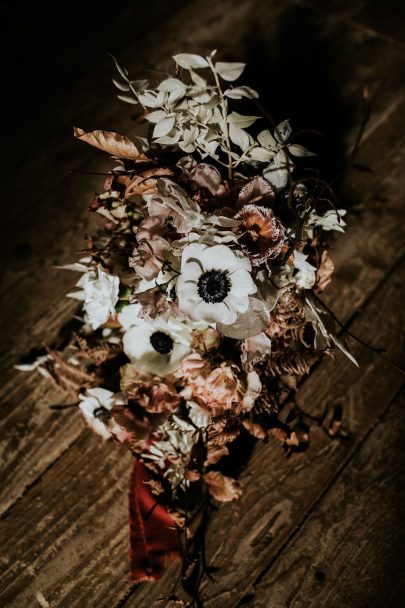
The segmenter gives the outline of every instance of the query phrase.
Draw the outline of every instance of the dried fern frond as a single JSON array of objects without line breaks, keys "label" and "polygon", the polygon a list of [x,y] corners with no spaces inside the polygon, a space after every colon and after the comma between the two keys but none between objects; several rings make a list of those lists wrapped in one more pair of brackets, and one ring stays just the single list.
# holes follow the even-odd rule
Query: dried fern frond
[{"label": "dried fern frond", "polygon": [[75,334],[75,339],[80,349],[76,356],[84,356],[97,366],[118,355],[122,352],[122,345],[105,342],[94,347],[89,347],[87,340],[81,336]]},{"label": "dried fern frond", "polygon": [[301,343],[308,348],[309,346],[305,339],[306,315],[306,309],[305,302],[301,294],[296,291],[295,287],[289,286],[280,290],[279,300],[275,308],[272,313],[272,321],[281,329],[281,333],[284,339]]},{"label": "dried fern frond", "polygon": [[284,375],[284,374],[303,375],[309,373],[312,366],[320,357],[319,351],[309,350],[310,349],[299,352],[290,352],[274,353],[268,362],[267,369],[273,376]]},{"label": "dried fern frond", "polygon": [[49,357],[45,365],[47,371],[50,379],[56,387],[72,394],[77,395],[81,389],[89,386],[95,381],[95,375],[89,372],[81,365],[66,361],[61,354],[47,347]]}]

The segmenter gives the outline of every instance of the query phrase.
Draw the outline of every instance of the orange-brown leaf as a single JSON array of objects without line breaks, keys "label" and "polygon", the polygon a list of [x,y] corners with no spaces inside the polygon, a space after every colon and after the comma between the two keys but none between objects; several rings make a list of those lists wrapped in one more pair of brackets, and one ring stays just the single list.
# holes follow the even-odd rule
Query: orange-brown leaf
[{"label": "orange-brown leaf", "polygon": [[233,441],[239,434],[239,428],[232,428],[217,432],[213,432],[209,431],[208,436],[209,434],[209,442],[213,445],[220,446]]},{"label": "orange-brown leaf", "polygon": [[215,464],[223,457],[229,454],[228,448],[224,445],[208,445],[208,450],[207,457],[204,464],[207,466]]},{"label": "orange-brown leaf", "polygon": [[266,439],[268,435],[267,431],[260,424],[252,422],[253,421],[247,420],[243,420],[242,423],[243,425],[249,433],[253,436],[258,439]]},{"label": "orange-brown leaf", "polygon": [[212,497],[221,502],[229,502],[239,498],[242,492],[240,485],[237,481],[229,477],[223,475],[218,471],[211,471],[206,473],[204,477],[206,483],[209,491]]},{"label": "orange-brown leaf", "polygon": [[320,264],[316,274],[316,284],[315,291],[318,293],[322,293],[331,281],[334,270],[334,264],[332,259],[327,250],[325,250],[322,252]]},{"label": "orange-brown leaf", "polygon": [[114,132],[108,131],[97,130],[86,132],[80,128],[74,127],[74,136],[78,139],[87,143],[107,153],[120,158],[124,158],[139,162],[144,162],[149,160],[143,153],[138,150],[134,143],[128,138]]}]

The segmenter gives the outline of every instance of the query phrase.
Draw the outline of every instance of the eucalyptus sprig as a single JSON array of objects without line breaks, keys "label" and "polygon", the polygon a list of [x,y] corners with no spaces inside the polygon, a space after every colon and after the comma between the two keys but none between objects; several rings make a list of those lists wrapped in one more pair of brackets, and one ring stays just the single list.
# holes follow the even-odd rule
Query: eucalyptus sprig
[{"label": "eucalyptus sprig", "polygon": [[282,122],[275,129],[273,134],[267,129],[262,130],[255,138],[246,130],[262,117],[253,115],[245,115],[229,110],[229,100],[258,99],[258,92],[247,86],[223,86],[238,79],[243,74],[245,63],[214,61],[216,50],[205,58],[199,55],[185,53],[177,54],[173,58],[178,67],[179,77],[168,77],[161,81],[156,88],[150,88],[147,81],[131,81],[127,72],[114,60],[124,82],[113,81],[116,87],[130,95],[117,95],[122,101],[141,105],[147,112],[144,118],[154,125],[149,145],[176,147],[188,154],[196,152],[203,158],[209,157],[226,168],[231,181],[235,167],[243,164],[257,166],[263,163],[263,176],[276,187],[284,187],[294,165],[290,156],[305,156],[313,154],[298,144],[290,144],[291,128],[288,120]]}]

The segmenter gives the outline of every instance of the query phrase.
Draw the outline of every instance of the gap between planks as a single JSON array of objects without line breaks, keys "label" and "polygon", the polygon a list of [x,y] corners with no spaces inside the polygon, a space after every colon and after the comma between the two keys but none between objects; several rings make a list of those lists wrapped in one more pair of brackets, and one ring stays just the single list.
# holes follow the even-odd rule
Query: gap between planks
[{"label": "gap between planks", "polygon": [[[374,421],[364,436],[354,449],[342,463],[341,467],[337,468],[335,472],[328,482],[324,487],[316,500],[308,510],[297,528],[291,532],[284,543],[251,585],[247,593],[247,595],[254,591],[255,587],[260,586],[261,581],[266,578],[273,567],[278,561],[291,547],[297,537],[302,534],[307,522],[317,510],[326,497],[347,468],[351,466],[352,462],[356,459],[360,451],[362,451],[367,441],[375,432],[377,428],[403,393],[404,388],[404,384],[402,384],[395,395]],[[243,606],[250,606],[250,602],[242,597],[236,608],[240,608]]]},{"label": "gap between planks", "polygon": [[[404,484],[403,461],[404,453],[400,451],[404,418],[404,395],[403,386],[362,442],[350,463],[322,499],[321,503],[297,532],[290,546],[285,548],[282,555],[252,587],[251,591],[239,605],[251,608],[265,608],[269,605],[295,607],[302,606],[304,600],[306,608],[336,608],[348,603],[353,608],[361,608],[367,605],[397,608],[401,601],[401,550],[405,544],[401,524],[403,513]],[[378,489],[382,479],[389,480],[390,502],[385,506],[387,492],[376,502],[371,486],[376,485],[375,473],[379,469]],[[371,529],[372,542],[370,547],[370,525],[375,517],[379,524]],[[360,475],[361,479],[359,494],[356,480]],[[395,585],[395,589],[386,589],[386,584]],[[382,546],[375,546],[379,538]],[[393,485],[392,477],[398,482]],[[363,576],[357,576],[358,569]],[[349,576],[345,576],[345,570],[349,572]]]}]

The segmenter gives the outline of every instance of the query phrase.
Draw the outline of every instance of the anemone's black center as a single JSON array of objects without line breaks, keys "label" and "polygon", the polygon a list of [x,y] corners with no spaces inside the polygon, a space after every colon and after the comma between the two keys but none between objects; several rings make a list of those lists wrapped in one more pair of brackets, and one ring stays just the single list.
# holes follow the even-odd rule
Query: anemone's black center
[{"label": "anemone's black center", "polygon": [[158,331],[153,333],[150,337],[150,341],[153,347],[158,353],[163,354],[168,354],[171,352],[174,343],[172,338],[167,334],[161,331]]},{"label": "anemone's black center", "polygon": [[98,406],[100,407],[95,408],[93,412],[93,416],[98,419],[102,419],[108,417],[109,415],[109,410],[103,406]]},{"label": "anemone's black center", "polygon": [[198,286],[197,286],[199,295],[206,303],[220,303],[225,299],[229,292],[231,287],[231,283],[226,272],[219,270],[210,270],[201,275],[198,281]]}]

